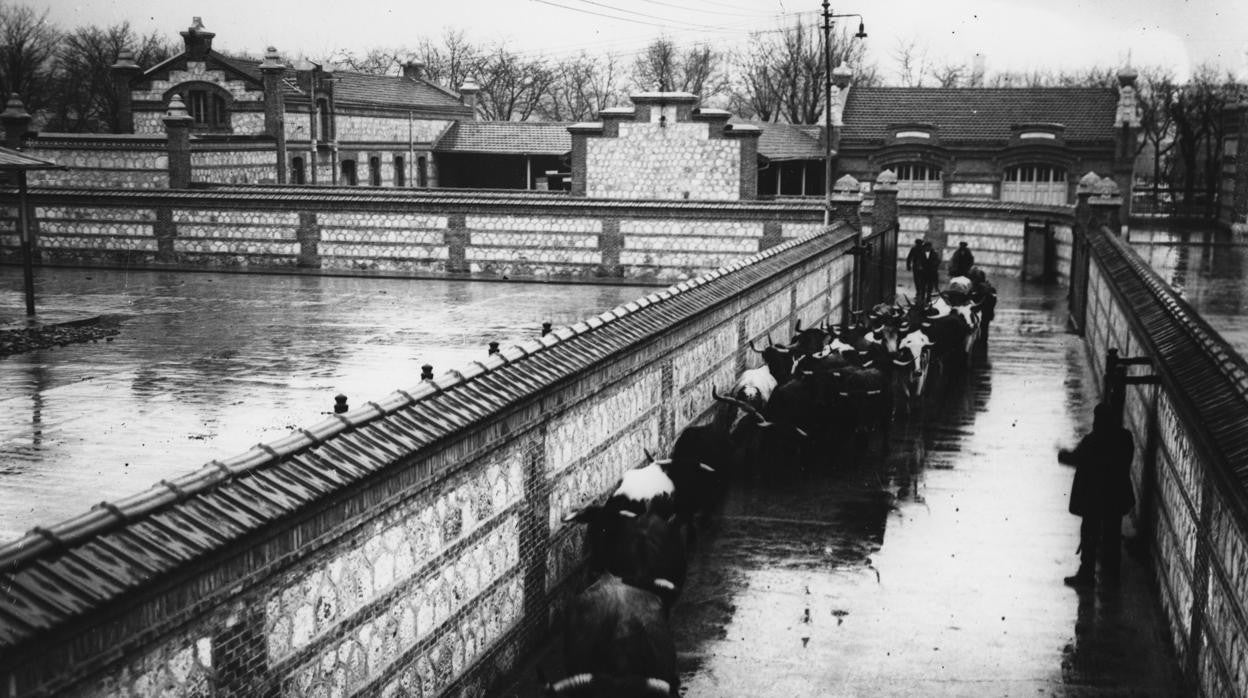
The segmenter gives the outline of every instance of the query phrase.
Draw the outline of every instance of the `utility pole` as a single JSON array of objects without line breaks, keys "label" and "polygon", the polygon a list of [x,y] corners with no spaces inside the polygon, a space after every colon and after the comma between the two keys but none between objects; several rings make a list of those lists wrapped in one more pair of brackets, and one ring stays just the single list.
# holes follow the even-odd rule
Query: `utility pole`
[{"label": "utility pole", "polygon": [[824,88],[824,117],[825,123],[824,144],[825,178],[824,223],[825,228],[831,225],[832,193],[833,185],[832,180],[833,170],[831,137],[832,133],[831,106],[831,36],[832,18],[829,0],[822,0],[823,18]]}]

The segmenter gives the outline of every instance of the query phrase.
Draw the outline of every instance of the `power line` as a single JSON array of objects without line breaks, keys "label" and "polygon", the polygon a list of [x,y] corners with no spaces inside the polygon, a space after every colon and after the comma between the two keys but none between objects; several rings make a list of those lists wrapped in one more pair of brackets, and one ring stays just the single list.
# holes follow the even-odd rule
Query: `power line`
[{"label": "power line", "polygon": [[532,1],[558,8],[610,19],[629,22],[661,28],[670,28],[670,25],[651,22],[647,22],[630,18],[615,16],[584,9],[558,4],[549,0],[532,0]]},{"label": "power line", "polygon": [[[600,7],[614,11],[637,15],[644,17],[652,17],[650,14],[613,6],[591,0],[577,0],[580,2],[591,5]],[[678,24],[682,24],[689,28],[706,29],[714,29],[714,27],[707,25],[682,21],[666,20],[671,23]],[[662,21],[664,18],[653,17]],[[576,9],[570,7],[567,9]]]}]

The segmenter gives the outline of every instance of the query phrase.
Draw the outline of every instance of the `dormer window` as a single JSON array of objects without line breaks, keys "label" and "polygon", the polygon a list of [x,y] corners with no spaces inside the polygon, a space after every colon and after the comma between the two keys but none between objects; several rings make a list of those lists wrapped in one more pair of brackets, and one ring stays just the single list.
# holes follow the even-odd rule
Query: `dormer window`
[{"label": "dormer window", "polygon": [[1064,205],[1068,203],[1068,189],[1066,169],[1052,165],[1037,163],[1017,165],[1006,168],[1001,193],[1001,200],[1008,201],[1053,205]]},{"label": "dormer window", "polygon": [[940,168],[936,165],[921,163],[902,163],[888,166],[897,174],[898,198],[938,199],[943,198],[943,186]]}]

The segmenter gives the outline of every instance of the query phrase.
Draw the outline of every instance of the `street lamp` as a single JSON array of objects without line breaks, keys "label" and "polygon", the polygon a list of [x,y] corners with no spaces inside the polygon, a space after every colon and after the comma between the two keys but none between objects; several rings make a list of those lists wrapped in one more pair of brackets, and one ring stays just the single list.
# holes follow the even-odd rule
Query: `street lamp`
[{"label": "street lamp", "polygon": [[831,87],[832,83],[831,48],[832,19],[856,17],[860,19],[858,31],[854,38],[865,39],[867,36],[861,14],[832,14],[829,0],[823,0],[822,6],[825,74],[824,89],[825,135],[824,139],[825,181],[825,208],[824,223],[825,227],[831,224],[831,216],[833,181],[832,149],[831,140],[832,133],[831,112]]}]

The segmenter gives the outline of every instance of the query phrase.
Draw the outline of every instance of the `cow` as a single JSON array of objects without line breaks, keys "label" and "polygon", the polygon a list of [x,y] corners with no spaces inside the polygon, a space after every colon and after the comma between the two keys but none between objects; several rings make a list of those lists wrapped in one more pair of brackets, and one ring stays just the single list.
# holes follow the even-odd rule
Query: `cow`
[{"label": "cow", "polygon": [[668,579],[676,588],[664,596],[664,607],[668,611],[685,582],[687,573],[687,558],[685,546],[674,516],[661,516],[651,512],[638,514],[632,511],[591,505],[565,517],[563,522],[584,524],[587,528],[586,543],[589,550],[589,568],[591,572],[607,572],[627,580]]},{"label": "cow", "polygon": [[567,610],[564,637],[564,661],[569,677],[545,687],[548,695],[589,695],[613,698],[647,696],[679,698],[679,684],[675,646],[662,598],[664,591],[674,589],[673,582],[661,578],[650,580],[627,580],[608,572],[600,575],[592,585],[572,600]]},{"label": "cow", "polygon": [[775,388],[778,386],[778,381],[770,368],[765,364],[758,367],[744,371],[733,386],[730,395],[746,402],[759,409],[765,406]]},{"label": "cow", "polygon": [[898,343],[898,348],[892,358],[894,395],[899,399],[908,411],[913,403],[924,395],[929,374],[931,340],[923,330],[912,330],[903,335]]}]

